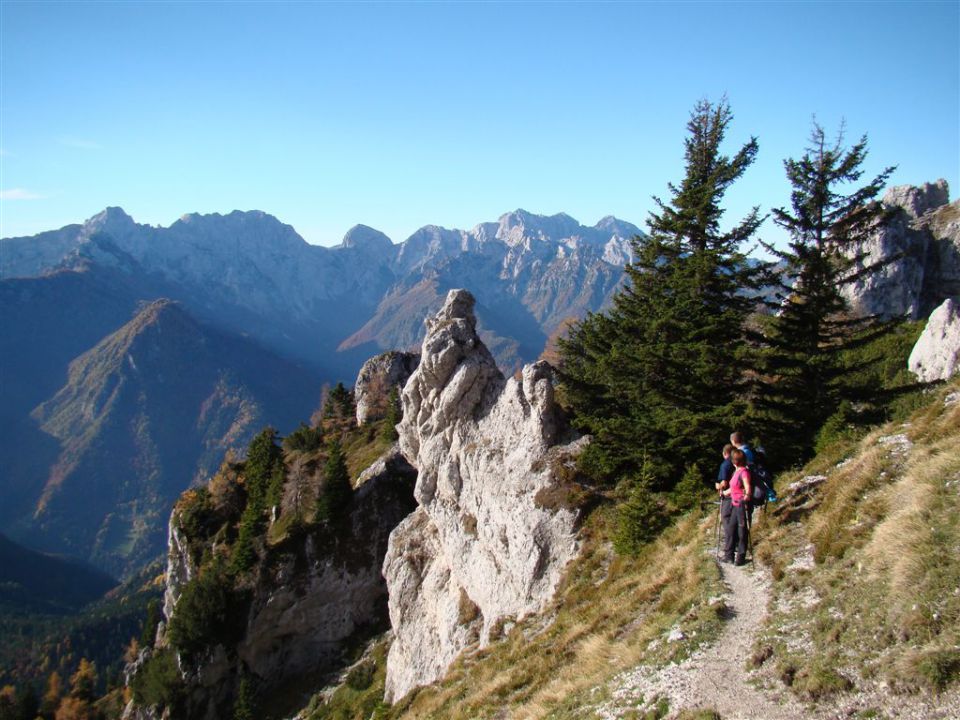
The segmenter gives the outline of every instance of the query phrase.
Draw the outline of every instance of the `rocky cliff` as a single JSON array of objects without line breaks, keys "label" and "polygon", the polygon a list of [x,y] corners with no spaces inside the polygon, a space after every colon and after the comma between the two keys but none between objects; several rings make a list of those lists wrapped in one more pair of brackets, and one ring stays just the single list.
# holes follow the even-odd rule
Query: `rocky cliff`
[{"label": "rocky cliff", "polygon": [[946,181],[940,180],[920,186],[895,186],[887,191],[882,201],[889,212],[889,219],[856,251],[864,256],[854,269],[858,270],[879,263],[885,263],[877,272],[869,274],[859,281],[845,287],[845,294],[853,310],[862,315],[879,315],[886,318],[905,317],[915,320],[927,317],[933,309],[949,297],[960,295],[960,201],[949,202],[949,193]]},{"label": "rocky cliff", "polygon": [[585,440],[570,442],[554,399],[550,366],[543,362],[525,366],[520,377],[505,379],[477,334],[473,295],[464,290],[451,290],[440,312],[428,320],[420,364],[402,391],[404,418],[399,427],[401,452],[419,471],[414,494],[419,507],[392,532],[383,568],[389,592],[389,610],[394,636],[387,663],[386,700],[398,699],[415,687],[439,679],[461,651],[475,642],[483,646],[497,637],[510,622],[543,609],[555,592],[564,569],[577,552],[577,512],[567,500],[574,459]]},{"label": "rocky cliff", "polygon": [[[329,525],[304,520],[293,524],[274,508],[255,566],[245,575],[223,575],[225,586],[216,592],[209,589],[210,578],[220,573],[217,558],[228,558],[231,516],[199,508],[194,490],[183,497],[171,517],[164,611],[165,622],[160,626],[155,650],[144,655],[127,671],[136,699],[127,709],[126,718],[215,718],[232,716],[241,679],[246,678],[261,704],[269,701],[273,692],[300,679],[316,680],[343,665],[345,645],[386,627],[386,587],[380,571],[390,531],[413,509],[412,488],[416,474],[395,447],[363,473],[341,519]],[[174,651],[181,689],[167,692],[170,704],[150,704],[156,693],[140,690],[152,681],[135,679],[139,672],[150,676],[149,660]],[[223,624],[225,614],[232,628],[200,629],[212,638],[201,649],[184,641],[185,614],[213,604],[214,598],[221,598],[209,624]],[[197,537],[197,527],[207,528]]]}]

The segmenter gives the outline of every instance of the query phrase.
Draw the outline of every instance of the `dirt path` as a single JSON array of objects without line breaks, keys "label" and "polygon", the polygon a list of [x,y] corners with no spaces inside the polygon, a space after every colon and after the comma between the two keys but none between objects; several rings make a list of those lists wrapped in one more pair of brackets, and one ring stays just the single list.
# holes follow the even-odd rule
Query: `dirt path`
[{"label": "dirt path", "polygon": [[808,716],[786,696],[774,697],[755,688],[747,682],[746,666],[752,652],[752,645],[766,612],[770,596],[769,581],[764,569],[750,565],[743,567],[721,564],[721,573],[729,591],[724,599],[730,614],[723,631],[716,643],[695,653],[681,663],[661,668],[639,667],[620,676],[613,691],[613,700],[600,709],[600,717],[614,719],[642,699],[649,702],[658,697],[665,697],[669,700],[671,716],[682,709],[710,708],[718,712],[724,720],[757,720],[799,720]]}]

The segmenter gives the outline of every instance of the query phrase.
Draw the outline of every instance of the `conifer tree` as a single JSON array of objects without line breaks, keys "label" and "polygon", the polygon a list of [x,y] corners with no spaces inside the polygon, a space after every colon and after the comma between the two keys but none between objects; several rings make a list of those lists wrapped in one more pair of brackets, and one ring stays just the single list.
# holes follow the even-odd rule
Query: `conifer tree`
[{"label": "conifer tree", "polygon": [[387,405],[382,434],[383,438],[390,442],[395,442],[399,436],[396,429],[396,425],[400,423],[402,419],[402,408],[400,402],[398,386],[394,386],[390,392],[387,401]]},{"label": "conifer tree", "polygon": [[254,541],[262,528],[265,511],[270,501],[278,498],[280,493],[276,486],[283,480],[283,467],[282,450],[277,444],[276,431],[271,427],[267,427],[250,442],[244,468],[244,486],[246,490],[247,498],[240,522],[237,541],[234,546],[231,567],[232,572],[241,573],[249,569],[256,559]]},{"label": "conifer tree", "polygon": [[341,444],[335,439],[328,444],[326,461],[323,472],[323,484],[319,493],[317,511],[317,519],[323,522],[335,522],[349,501],[352,494],[352,488],[349,478],[349,474]]},{"label": "conifer tree", "polygon": [[810,452],[816,432],[856,390],[844,381],[843,353],[871,339],[883,329],[876,318],[852,317],[841,289],[877,269],[878,265],[864,265],[860,245],[883,219],[885,211],[876,199],[894,168],[886,168],[866,184],[846,194],[843,186],[857,183],[863,174],[861,167],[867,155],[867,136],[848,149],[844,148],[842,128],[836,141],[830,144],[822,127],[814,122],[808,147],[800,160],[788,159],[783,163],[792,188],[791,209],[773,209],[775,223],[790,234],[789,248],[782,250],[764,242],[764,247],[781,261],[785,270],[778,294],[779,310],[769,323],[766,371],[770,382],[762,400],[768,426],[778,429],[778,442],[787,460],[799,460]]},{"label": "conifer tree", "polygon": [[670,201],[654,198],[657,207],[648,220],[649,235],[633,238],[634,260],[626,267],[627,284],[615,297],[610,311],[591,315],[573,327],[568,338],[560,343],[562,362],[561,376],[578,425],[595,436],[582,461],[585,469],[596,477],[611,479],[637,472],[645,456],[653,458],[653,486],[670,487],[681,477],[684,466],[710,455],[731,427],[742,424],[749,403],[747,334],[745,321],[756,303],[749,294],[764,285],[767,267],[749,262],[740,247],[754,235],[762,220],[756,207],[728,231],[721,229],[723,195],[756,158],[757,139],[748,140],[732,158],[721,154],[721,146],[733,116],[725,99],[716,104],[701,100],[691,114],[685,146],[686,175],[679,187],[669,183]]}]

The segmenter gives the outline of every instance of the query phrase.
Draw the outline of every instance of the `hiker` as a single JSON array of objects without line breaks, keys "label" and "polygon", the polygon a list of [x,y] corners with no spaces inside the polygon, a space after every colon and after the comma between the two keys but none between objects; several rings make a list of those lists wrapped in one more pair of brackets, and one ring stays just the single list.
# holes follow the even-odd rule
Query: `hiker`
[{"label": "hiker", "polygon": [[746,455],[741,449],[734,449],[730,455],[735,471],[726,489],[722,490],[721,494],[730,498],[731,509],[725,525],[724,562],[732,562],[737,565],[743,565],[746,561],[748,522],[747,514],[748,502],[752,492],[752,483]]},{"label": "hiker", "polygon": [[746,457],[746,461],[748,465],[753,465],[755,462],[754,452],[744,438],[743,433],[739,431],[734,431],[730,437],[730,441],[735,448],[743,452]]},{"label": "hiker", "polygon": [[722,492],[729,487],[729,483],[734,474],[735,470],[733,463],[730,456],[734,449],[733,445],[728,443],[723,447],[722,452],[723,461],[720,466],[718,472],[717,480],[715,487],[720,496],[720,520],[721,524],[725,529],[727,520],[730,514],[731,502],[729,496],[725,496]]}]

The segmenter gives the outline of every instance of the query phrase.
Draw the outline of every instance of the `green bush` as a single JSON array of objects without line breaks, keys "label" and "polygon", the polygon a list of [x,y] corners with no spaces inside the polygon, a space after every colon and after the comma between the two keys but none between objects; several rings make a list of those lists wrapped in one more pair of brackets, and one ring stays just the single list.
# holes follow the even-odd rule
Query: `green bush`
[{"label": "green bush", "polygon": [[230,576],[217,564],[203,570],[184,587],[169,624],[169,636],[171,644],[184,655],[195,657],[217,644],[231,646],[241,639],[244,632],[249,601],[247,593],[234,588]]},{"label": "green bush", "polygon": [[321,426],[311,427],[301,422],[298,428],[292,432],[284,439],[282,444],[284,449],[288,451],[310,452],[318,450],[322,447],[324,438]]},{"label": "green bush", "polygon": [[178,669],[175,654],[171,649],[166,648],[153,654],[134,675],[131,685],[134,699],[138,705],[148,707],[168,707],[174,710],[184,697],[184,685]]},{"label": "green bush", "polygon": [[348,686],[353,689],[359,691],[365,690],[370,687],[373,682],[377,669],[375,664],[371,662],[364,662],[357,665],[348,672],[345,681]]}]

